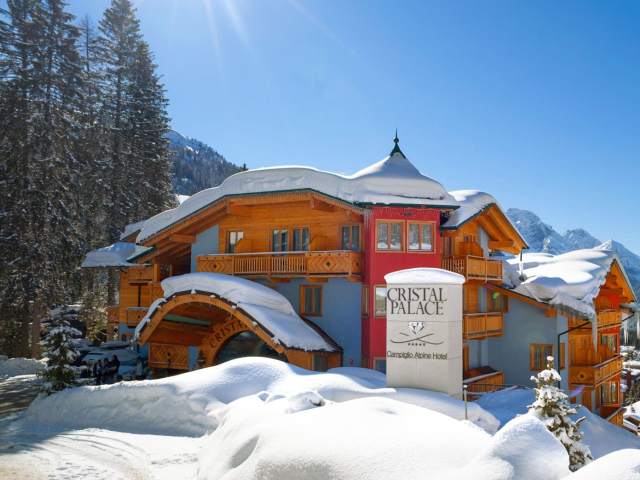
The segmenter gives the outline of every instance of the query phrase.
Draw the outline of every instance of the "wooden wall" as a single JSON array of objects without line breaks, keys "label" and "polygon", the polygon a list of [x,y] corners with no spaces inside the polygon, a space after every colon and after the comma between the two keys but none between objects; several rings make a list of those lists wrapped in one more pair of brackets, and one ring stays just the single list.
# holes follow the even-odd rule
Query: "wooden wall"
[{"label": "wooden wall", "polygon": [[272,252],[272,233],[274,229],[289,229],[289,249],[292,250],[293,238],[292,228],[308,227],[310,236],[310,250],[341,250],[341,225],[361,224],[361,238],[362,236],[362,216],[348,210],[323,204],[324,210],[312,207],[310,201],[284,203],[273,205],[266,204],[244,207],[240,210],[231,208],[229,213],[219,220],[219,245],[220,253],[226,253],[228,231],[243,230],[243,239],[238,246],[237,252]]}]

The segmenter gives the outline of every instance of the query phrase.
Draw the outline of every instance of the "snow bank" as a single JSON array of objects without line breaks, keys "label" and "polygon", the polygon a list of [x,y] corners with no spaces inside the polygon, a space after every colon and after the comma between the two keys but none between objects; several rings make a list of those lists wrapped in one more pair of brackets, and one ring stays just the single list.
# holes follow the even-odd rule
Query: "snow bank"
[{"label": "snow bank", "polygon": [[507,280],[511,287],[517,292],[537,300],[576,311],[588,318],[595,319],[595,313],[593,302],[606,278],[612,263],[617,257],[614,252],[597,249],[582,249],[558,255],[554,255],[542,253],[530,253],[522,255],[522,271],[524,279],[520,278],[520,261],[518,256],[506,260]]},{"label": "snow bank", "polygon": [[201,210],[224,196],[297,190],[313,190],[352,203],[399,204],[412,204],[442,206],[457,206],[455,199],[447,193],[440,183],[423,175],[400,153],[396,153],[350,176],[320,170],[303,166],[286,166],[255,169],[237,173],[224,180],[221,185],[198,192],[181,203],[179,207],[165,211],[147,220],[137,238],[137,242],[141,243],[165,228]]},{"label": "snow bank", "polygon": [[605,479],[626,480],[636,480],[640,479],[640,451],[632,449],[622,449],[609,454],[591,463],[569,476],[566,480],[601,480]]},{"label": "snow bank", "polygon": [[290,348],[297,348],[305,350],[314,350],[335,351],[335,347],[330,344],[315,330],[299,317],[292,305],[286,298],[278,292],[256,282],[241,278],[222,274],[203,272],[199,272],[165,278],[161,283],[165,298],[155,300],[135,330],[136,339],[149,322],[151,317],[164,301],[176,293],[198,291],[210,293],[234,303],[252,317],[259,324],[273,334],[274,341]]},{"label": "snow bank", "polygon": [[[223,364],[159,380],[120,383],[103,386],[88,386],[69,389],[48,397],[38,399],[28,409],[25,416],[25,427],[35,430],[53,430],[91,428],[101,428],[136,433],[151,433],[169,435],[200,436],[215,429],[228,404],[243,397],[267,394],[271,397],[296,395],[306,392],[313,392],[327,401],[340,402],[366,397],[385,397],[434,410],[456,419],[464,418],[464,403],[441,393],[421,390],[384,387],[384,378],[363,369],[338,369],[326,373],[312,372],[277,360],[255,357],[248,357],[230,361]],[[469,407],[469,420],[491,432],[497,429],[498,421],[473,402]]]},{"label": "snow bank", "polygon": [[80,267],[85,268],[125,267],[129,267],[137,265],[128,261],[129,257],[137,256],[149,250],[149,247],[140,246],[133,243],[125,242],[115,242],[117,243],[88,252]]},{"label": "snow bank", "polygon": [[[589,446],[594,458],[598,458],[620,449],[640,449],[640,438],[596,415],[583,407],[578,407],[574,418],[586,417],[580,425],[580,429],[583,433],[583,443]],[[503,424],[515,417],[527,412],[527,405],[532,404],[534,400],[534,391],[530,389],[509,389],[483,395],[477,403],[484,409],[490,412]],[[636,451],[640,458],[640,450],[636,450]]]},{"label": "snow bank", "polygon": [[459,478],[531,480],[561,478],[569,473],[567,452],[540,421],[530,416],[512,421],[493,437],[469,422],[460,422],[435,411],[384,398],[357,399],[338,404],[326,401],[312,391],[289,397],[262,395],[244,398],[230,405],[222,420],[220,428],[209,437],[202,451],[199,471],[201,480],[234,479],[288,480],[307,479],[398,479],[421,478],[455,479]]},{"label": "snow bank", "polygon": [[27,375],[36,374],[44,370],[45,366],[44,362],[40,360],[30,359],[20,357],[16,358],[11,358],[1,361],[0,362],[0,378],[6,378],[21,375]]}]

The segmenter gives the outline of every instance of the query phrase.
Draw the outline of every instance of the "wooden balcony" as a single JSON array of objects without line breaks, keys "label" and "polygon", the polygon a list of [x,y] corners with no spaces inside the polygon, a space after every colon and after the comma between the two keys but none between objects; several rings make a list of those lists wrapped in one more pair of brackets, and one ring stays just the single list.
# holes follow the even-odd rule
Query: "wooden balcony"
[{"label": "wooden balcony", "polygon": [[503,312],[485,312],[483,313],[464,313],[463,336],[464,339],[481,339],[494,336],[501,336],[503,333]]},{"label": "wooden balcony", "polygon": [[322,276],[328,277],[337,276],[350,277],[361,274],[362,253],[349,251],[312,251],[308,252],[279,252],[201,255],[197,257],[197,272],[213,272],[231,275],[254,276],[287,277]]},{"label": "wooden balcony", "polygon": [[137,283],[147,283],[153,280],[153,266],[135,266],[137,267],[132,267],[127,270],[127,274],[128,276],[127,281],[132,284]]},{"label": "wooden balcony", "polygon": [[[493,370],[489,367],[483,367],[476,370],[481,374],[465,378],[464,382],[467,386],[467,391],[472,394],[479,394],[493,392],[505,388],[504,381],[504,374],[499,371],[490,371],[487,373],[481,373],[484,370]],[[469,374],[474,375],[474,370],[465,372],[465,377]]]},{"label": "wooden balcony", "polygon": [[596,365],[582,366],[570,366],[570,383],[583,385],[596,386],[607,379],[620,373],[622,369],[622,356],[616,356]]},{"label": "wooden balcony", "polygon": [[502,261],[490,259],[484,257],[467,255],[467,256],[444,258],[442,262],[442,268],[463,275],[468,280],[481,280],[487,282],[503,282],[503,268]]},{"label": "wooden balcony", "polygon": [[147,307],[130,307],[126,309],[126,322],[127,326],[132,327],[136,327],[142,319],[146,315],[147,311]]},{"label": "wooden balcony", "polygon": [[597,315],[598,319],[598,328],[607,328],[621,325],[622,315],[620,310],[616,309],[607,309],[598,311]]}]

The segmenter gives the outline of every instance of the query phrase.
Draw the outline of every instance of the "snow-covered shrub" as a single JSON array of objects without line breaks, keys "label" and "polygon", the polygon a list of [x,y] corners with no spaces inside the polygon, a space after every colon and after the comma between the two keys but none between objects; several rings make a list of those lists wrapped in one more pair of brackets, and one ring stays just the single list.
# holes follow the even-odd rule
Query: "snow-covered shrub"
[{"label": "snow-covered shrub", "polygon": [[553,357],[549,356],[547,360],[547,368],[531,378],[536,384],[535,392],[536,398],[532,405],[528,406],[529,412],[537,416],[565,447],[569,456],[570,463],[569,468],[575,471],[593,460],[590,449],[581,442],[582,434],[579,430],[579,425],[584,419],[583,417],[575,421],[569,416],[576,414],[576,409],[571,406],[566,395],[556,384],[561,381],[560,375],[553,367]]},{"label": "snow-covered shrub", "polygon": [[81,332],[70,326],[64,315],[54,315],[47,327],[44,339],[41,343],[45,350],[43,354],[46,360],[46,368],[39,374],[44,380],[42,387],[43,391],[49,394],[74,386],[76,383],[76,374],[75,369],[72,365],[73,361],[80,355],[72,340],[75,337],[79,337]]}]

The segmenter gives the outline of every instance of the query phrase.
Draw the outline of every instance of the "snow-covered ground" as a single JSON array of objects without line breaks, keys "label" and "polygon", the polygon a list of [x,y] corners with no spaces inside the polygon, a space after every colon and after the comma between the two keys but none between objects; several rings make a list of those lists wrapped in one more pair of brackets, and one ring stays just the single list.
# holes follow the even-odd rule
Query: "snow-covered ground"
[{"label": "snow-covered ground", "polygon": [[[8,425],[0,424],[0,478],[31,479],[93,478],[100,479],[172,478],[205,480],[220,479],[302,479],[477,478],[496,479],[563,478],[569,475],[567,452],[536,418],[528,414],[506,421],[530,402],[530,390],[525,397],[520,391],[499,394],[469,405],[469,421],[464,420],[464,403],[439,393],[410,389],[386,388],[384,375],[367,369],[341,368],[324,373],[310,372],[269,358],[243,358],[217,366],[161,380],[81,387],[36,400],[22,416]],[[601,458],[570,478],[614,478],[602,474],[616,468],[621,478],[640,478],[640,450],[623,450]],[[635,437],[590,415],[584,425],[586,443],[593,440],[620,448],[639,447]],[[591,446],[597,457],[606,453],[605,449]]]},{"label": "snow-covered ground", "polygon": [[20,375],[26,375],[35,374],[44,370],[45,364],[43,361],[36,360],[28,358],[17,357],[17,358],[0,359],[0,379],[4,379]]}]

